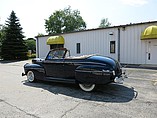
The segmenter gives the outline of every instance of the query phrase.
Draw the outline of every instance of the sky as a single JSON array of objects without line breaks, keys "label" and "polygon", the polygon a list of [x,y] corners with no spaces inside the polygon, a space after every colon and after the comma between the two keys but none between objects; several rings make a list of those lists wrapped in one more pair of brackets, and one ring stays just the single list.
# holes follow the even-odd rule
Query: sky
[{"label": "sky", "polygon": [[45,30],[45,19],[48,19],[51,14],[57,10],[63,9],[68,7],[70,5],[72,10],[79,10],[82,17],[86,23],[87,25],[87,29],[99,28],[98,27],[102,18],[108,18],[108,19],[112,26],[125,25],[125,24],[136,23],[146,22],[153,21],[157,21],[157,0],[0,0],[0,24],[5,24],[5,22],[10,15],[12,10],[15,12],[17,17],[19,18],[21,26],[22,26],[24,34],[27,38],[34,38],[38,33],[47,34]]}]

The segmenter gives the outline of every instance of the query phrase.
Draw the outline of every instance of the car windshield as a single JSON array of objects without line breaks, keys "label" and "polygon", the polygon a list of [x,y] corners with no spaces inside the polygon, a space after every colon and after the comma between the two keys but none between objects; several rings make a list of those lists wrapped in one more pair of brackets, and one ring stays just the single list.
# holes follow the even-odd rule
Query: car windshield
[{"label": "car windshield", "polygon": [[46,59],[60,59],[64,57],[65,51],[66,50],[54,50],[50,51],[50,52],[47,57]]}]

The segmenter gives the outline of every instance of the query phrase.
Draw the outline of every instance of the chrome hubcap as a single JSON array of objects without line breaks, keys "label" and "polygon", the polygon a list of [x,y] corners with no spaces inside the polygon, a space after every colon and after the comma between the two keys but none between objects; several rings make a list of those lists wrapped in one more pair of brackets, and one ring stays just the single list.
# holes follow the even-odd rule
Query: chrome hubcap
[{"label": "chrome hubcap", "polygon": [[87,89],[91,87],[93,85],[91,84],[83,84],[83,87],[87,88]]},{"label": "chrome hubcap", "polygon": [[31,71],[30,70],[27,74],[27,78],[29,82],[33,82],[34,80],[34,73]]},{"label": "chrome hubcap", "polygon": [[95,88],[95,84],[79,84],[80,88],[85,91],[89,92],[93,90]]}]

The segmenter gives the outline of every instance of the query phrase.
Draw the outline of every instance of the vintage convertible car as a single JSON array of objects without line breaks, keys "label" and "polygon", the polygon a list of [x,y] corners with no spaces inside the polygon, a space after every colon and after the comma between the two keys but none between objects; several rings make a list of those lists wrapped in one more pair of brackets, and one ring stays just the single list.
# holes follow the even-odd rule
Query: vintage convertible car
[{"label": "vintage convertible car", "polygon": [[76,57],[71,57],[70,55],[70,51],[69,51],[65,48],[61,48],[59,49],[50,50],[46,58],[47,59],[41,59],[37,58],[32,60],[32,64],[28,64],[28,63],[24,65],[24,73],[22,73],[22,76],[26,75],[29,82],[33,82],[38,79],[39,80],[43,80],[56,82],[60,82],[77,83],[83,91],[92,91],[98,83],[99,84],[107,84],[113,82],[122,82],[124,78],[121,67],[119,62],[109,57],[100,56],[96,55],[88,55]]}]

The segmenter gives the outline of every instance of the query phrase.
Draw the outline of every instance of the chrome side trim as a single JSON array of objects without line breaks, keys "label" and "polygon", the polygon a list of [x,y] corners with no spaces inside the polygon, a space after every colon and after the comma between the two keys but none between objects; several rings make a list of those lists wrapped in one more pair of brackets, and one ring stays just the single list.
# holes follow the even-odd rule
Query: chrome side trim
[{"label": "chrome side trim", "polygon": [[111,72],[109,70],[105,70],[99,71],[95,70],[97,71],[92,71],[88,70],[90,71],[86,70],[74,70],[77,72],[91,72],[89,73],[94,72],[99,72],[97,73],[102,72],[100,73],[107,72]]},{"label": "chrome side trim", "polygon": [[86,70],[75,70],[75,72],[89,73],[96,75],[102,75],[100,76],[105,75],[110,75],[112,73],[108,70],[96,71],[92,71],[88,70],[90,71]]}]

